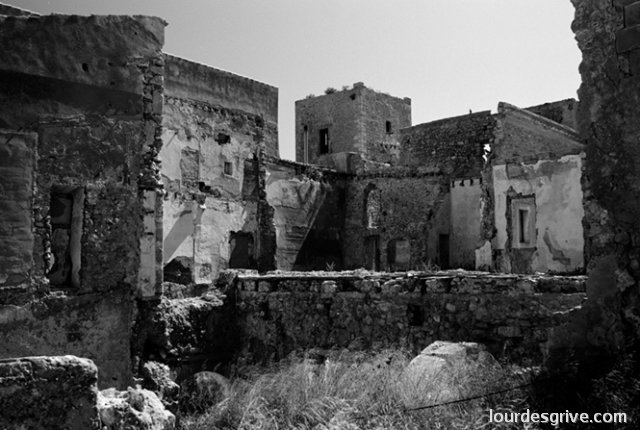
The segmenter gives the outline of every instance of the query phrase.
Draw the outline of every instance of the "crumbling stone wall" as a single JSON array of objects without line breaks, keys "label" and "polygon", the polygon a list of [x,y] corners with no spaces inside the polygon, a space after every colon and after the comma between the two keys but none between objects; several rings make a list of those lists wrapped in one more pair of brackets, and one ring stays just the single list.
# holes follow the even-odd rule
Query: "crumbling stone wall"
[{"label": "crumbling stone wall", "polygon": [[526,110],[549,119],[559,124],[561,124],[571,128],[577,131],[577,121],[578,101],[572,98],[568,99],[558,101],[546,103],[539,105],[527,107]]},{"label": "crumbling stone wall", "polygon": [[492,145],[494,138],[495,119],[489,111],[484,111],[467,115],[439,120],[410,127],[402,130],[400,139],[401,149],[399,162],[401,166],[437,168],[451,179],[458,178],[476,178],[480,176],[484,163],[485,145]]},{"label": "crumbling stone wall", "polygon": [[[163,117],[162,177],[166,191],[164,198],[164,267],[169,281],[207,283],[216,279],[219,272],[234,263],[234,251],[245,253],[241,266],[248,269],[258,269],[261,255],[272,253],[268,241],[261,240],[264,199],[264,169],[261,162],[264,151],[278,153],[272,142],[277,142],[275,123],[277,119],[277,89],[236,75],[167,55],[166,102]],[[235,234],[246,234],[249,249],[239,249]],[[194,90],[212,83],[208,90],[198,93]],[[248,98],[255,99],[255,105],[248,105]]]},{"label": "crumbling stone wall", "polygon": [[[522,273],[530,273],[538,271],[560,273],[575,273],[583,270],[582,205],[582,194],[580,183],[584,147],[578,135],[571,128],[525,109],[521,109],[506,103],[500,103],[495,118],[494,138],[482,178],[482,244],[476,251],[476,267],[492,267],[499,271]],[[519,238],[522,222],[530,226],[530,239]],[[527,220],[518,218],[520,209],[529,213]]]},{"label": "crumbling stone wall", "polygon": [[487,344],[494,354],[530,364],[540,361],[548,329],[564,322],[570,312],[581,304],[585,296],[584,277],[567,277],[508,275],[492,275],[480,273],[442,272],[438,273],[372,274],[366,272],[318,273],[311,272],[260,276],[240,275],[235,279],[237,320],[242,354],[246,360],[279,359],[292,351],[313,348],[387,348],[404,347],[417,352],[435,340],[475,341]]},{"label": "crumbling stone wall", "polygon": [[567,356],[576,357],[584,369],[592,370],[591,376],[607,372],[626,347],[637,356],[637,346],[640,335],[640,296],[638,287],[640,278],[640,231],[637,227],[637,221],[640,217],[640,183],[637,176],[640,171],[640,112],[637,96],[640,92],[639,46],[640,2],[627,0],[616,0],[608,2],[592,2],[573,0],[576,12],[572,27],[583,56],[580,68],[582,84],[579,90],[578,129],[586,144],[586,156],[583,179],[585,218],[584,222],[588,280],[588,300],[583,311],[563,330],[557,332],[552,347],[554,351],[552,364],[562,363]]},{"label": "crumbling stone wall", "polygon": [[[361,83],[355,83],[353,87],[316,97],[310,97],[296,102],[296,161],[322,165],[329,160],[324,160],[333,154],[343,152],[356,152],[362,155],[365,159],[376,162],[391,162],[397,159],[399,148],[399,130],[411,125],[411,100],[407,98],[402,99],[378,92],[366,87]],[[320,132],[323,128],[328,130],[329,145],[325,156],[320,148]],[[305,159],[305,141],[308,146]]]},{"label": "crumbling stone wall", "polygon": [[184,59],[165,54],[166,64],[166,79],[167,95],[180,99],[198,101],[211,107],[223,107],[233,112],[242,112],[251,119],[261,122],[260,130],[252,130],[260,135],[260,139],[264,144],[268,155],[279,157],[277,128],[278,114],[278,92],[277,88],[249,78]]},{"label": "crumbling stone wall", "polygon": [[[434,172],[411,172],[401,169],[392,169],[373,174],[356,176],[346,184],[345,217],[342,247],[345,267],[349,269],[363,267],[374,270],[396,270],[419,269],[431,264],[439,264],[438,242],[440,234],[449,234],[449,224],[450,200],[448,192],[448,185],[441,176]],[[408,241],[409,260],[399,260],[390,256],[390,245],[395,251],[396,245],[390,243],[394,241]],[[371,224],[371,215],[376,217],[375,225]],[[376,207],[370,207],[375,200]]]},{"label": "crumbling stone wall", "polygon": [[96,430],[101,428],[97,405],[97,368],[90,360],[71,356],[60,356],[58,357],[29,357],[5,360],[0,360],[0,427],[4,429],[43,429]]},{"label": "crumbling stone wall", "polygon": [[[160,143],[160,117],[162,110],[163,40],[164,22],[156,17],[86,17],[54,15],[45,17],[1,17],[0,48],[0,124],[3,128],[33,133],[7,139],[1,142],[4,154],[11,149],[24,169],[24,187],[31,183],[31,196],[26,188],[14,188],[23,203],[14,216],[11,205],[2,206],[3,217],[20,223],[24,240],[15,246],[23,247],[32,235],[31,257],[1,275],[12,283],[11,288],[2,288],[0,343],[4,346],[0,356],[64,354],[71,353],[95,359],[101,369],[100,383],[121,386],[126,384],[130,374],[128,337],[135,297],[148,298],[160,293],[158,227],[161,223],[160,208],[155,198],[160,188],[157,155]],[[22,136],[30,136],[31,149],[18,151]],[[60,228],[60,218],[71,212],[71,221]],[[62,264],[70,265],[59,279],[54,279]],[[70,229],[69,235],[58,234],[60,229]],[[25,221],[28,216],[32,221],[29,227]],[[61,199],[72,203],[61,205]]]}]

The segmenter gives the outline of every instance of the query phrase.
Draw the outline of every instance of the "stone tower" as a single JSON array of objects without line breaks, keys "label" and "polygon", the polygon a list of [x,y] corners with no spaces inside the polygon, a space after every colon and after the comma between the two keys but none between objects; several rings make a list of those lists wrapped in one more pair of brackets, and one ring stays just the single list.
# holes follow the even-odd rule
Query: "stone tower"
[{"label": "stone tower", "polygon": [[300,162],[325,165],[335,167],[351,153],[359,154],[366,161],[385,163],[393,162],[398,157],[399,143],[399,129],[411,126],[411,99],[395,97],[369,89],[362,83],[355,83],[352,87],[319,96],[296,101],[295,107],[296,119],[296,160]]}]

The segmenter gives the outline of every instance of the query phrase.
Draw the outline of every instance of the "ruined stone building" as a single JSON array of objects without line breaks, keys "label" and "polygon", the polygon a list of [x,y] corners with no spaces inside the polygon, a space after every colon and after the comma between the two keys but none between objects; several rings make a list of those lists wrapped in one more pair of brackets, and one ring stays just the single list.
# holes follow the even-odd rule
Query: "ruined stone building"
[{"label": "ruined stone building", "polygon": [[342,237],[343,266],[347,268],[364,267],[376,270],[403,270],[437,266],[442,268],[493,269],[504,272],[528,273],[535,272],[573,273],[583,270],[582,196],[580,179],[584,149],[575,131],[575,99],[522,109],[501,102],[495,115],[487,111],[410,126],[410,100],[397,98],[376,92],[357,82],[352,88],[296,102],[296,156],[298,161],[315,163],[344,173],[347,179],[333,187],[344,193],[346,201]]},{"label": "ruined stone building", "polygon": [[[296,102],[296,163],[278,157],[277,89],[267,84],[163,53],[164,20],[146,16],[41,16],[4,5],[0,9],[0,213],[2,217],[0,259],[0,357],[73,354],[95,360],[102,386],[128,385],[139,361],[154,353],[166,359],[191,354],[199,334],[172,332],[155,319],[161,328],[151,334],[140,327],[158,311],[171,308],[164,299],[193,295],[200,285],[206,290],[226,268],[259,270],[368,269],[394,271],[440,267],[493,268],[510,272],[575,272],[583,269],[581,187],[582,147],[572,129],[573,100],[523,110],[503,103],[496,114],[482,112],[411,126],[411,101],[382,94],[359,83],[348,89]],[[191,342],[189,348],[161,348],[144,337],[179,336]],[[422,322],[424,314],[402,303],[396,316]],[[325,303],[318,318],[335,319]]]}]

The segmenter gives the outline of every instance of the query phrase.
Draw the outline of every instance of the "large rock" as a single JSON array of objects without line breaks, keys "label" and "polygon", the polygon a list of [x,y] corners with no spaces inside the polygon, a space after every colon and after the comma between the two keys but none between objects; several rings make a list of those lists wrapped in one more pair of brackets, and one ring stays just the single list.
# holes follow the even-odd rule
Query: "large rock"
[{"label": "large rock", "polygon": [[28,357],[13,359],[0,360],[0,429],[16,429],[53,430],[57,429],[80,430],[100,429],[96,405],[97,389],[97,368],[91,360],[72,356],[55,356],[53,357]]},{"label": "large rock", "polygon": [[175,412],[175,407],[177,407],[178,397],[180,390],[180,386],[171,379],[169,367],[165,364],[153,361],[148,361],[142,367],[143,387],[152,391],[157,394],[159,398],[168,409]]},{"label": "large rock", "polygon": [[180,409],[186,412],[202,412],[211,406],[223,400],[229,396],[231,392],[231,388],[230,383],[227,378],[215,372],[207,371],[203,371],[195,374],[184,381],[181,385]]},{"label": "large rock", "polygon": [[402,390],[406,407],[410,408],[424,406],[453,401],[485,393],[499,385],[504,374],[502,367],[482,344],[464,342],[458,343],[438,341],[431,344],[409,363],[402,376]]},{"label": "large rock", "polygon": [[156,394],[151,391],[137,387],[127,389],[127,391],[119,391],[113,388],[100,391],[98,397],[98,409],[104,430],[173,430],[175,426],[175,416],[166,409]]}]

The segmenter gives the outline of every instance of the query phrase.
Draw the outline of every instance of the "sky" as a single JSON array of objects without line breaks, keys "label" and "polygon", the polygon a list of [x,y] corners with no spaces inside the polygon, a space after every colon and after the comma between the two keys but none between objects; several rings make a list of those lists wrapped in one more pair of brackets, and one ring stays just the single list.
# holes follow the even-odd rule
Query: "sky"
[{"label": "sky", "polygon": [[279,136],[281,157],[294,160],[294,101],[311,94],[322,95],[327,87],[339,88],[357,82],[394,96],[412,98],[412,124],[417,124],[483,110],[495,110],[500,100],[524,107],[576,96],[580,80],[578,69],[581,56],[570,28],[574,10],[569,0],[107,0],[0,0],[5,3],[40,13],[81,14],[138,14],[160,16],[168,22],[165,34],[165,52],[261,81],[279,87]]}]

